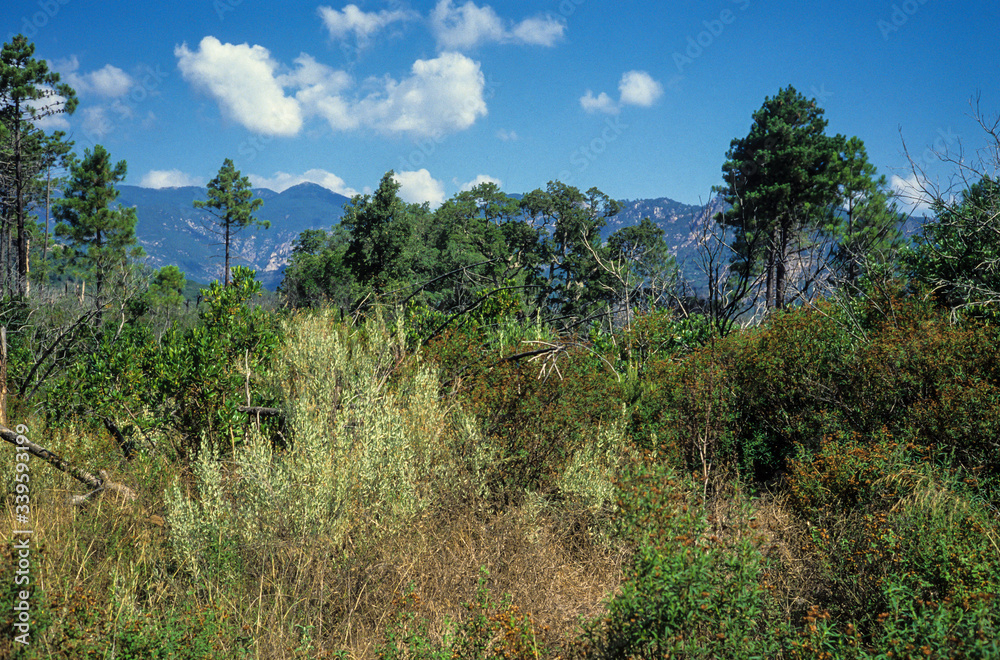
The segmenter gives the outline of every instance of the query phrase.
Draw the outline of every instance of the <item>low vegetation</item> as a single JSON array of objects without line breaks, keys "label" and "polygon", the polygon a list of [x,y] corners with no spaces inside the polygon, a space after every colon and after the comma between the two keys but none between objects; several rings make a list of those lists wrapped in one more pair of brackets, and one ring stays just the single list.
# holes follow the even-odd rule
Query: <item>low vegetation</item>
[{"label": "low vegetation", "polygon": [[[373,194],[354,198],[333,232],[307,231],[297,240],[278,302],[265,300],[253,271],[237,266],[183,306],[184,277],[175,267],[143,273],[134,257],[134,214],[106,208],[126,167],[100,147],[70,160],[59,233],[73,239],[49,255],[28,253],[23,209],[2,228],[23,241],[25,257],[41,259],[41,269],[10,259],[1,282],[7,357],[1,369],[7,424],[0,424],[5,457],[18,428],[36,445],[22,470],[0,470],[4,506],[0,511],[0,658],[1000,658],[1000,362],[995,239],[998,217],[995,179],[986,174],[962,195],[936,198],[937,219],[904,246],[898,225],[901,220],[857,138],[825,137],[821,110],[789,88],[766,101],[747,139],[735,140],[724,169],[723,212],[707,218],[700,289],[681,281],[660,230],[650,221],[601,237],[620,205],[594,188],[586,193],[555,181],[518,201],[489,184],[455,196],[436,211],[402,202],[390,171]],[[228,159],[215,182],[219,227],[228,232],[254,225],[247,184]],[[30,492],[30,557],[20,554],[17,505]],[[16,605],[30,602],[30,639],[18,641]],[[30,51],[22,37],[4,53]]]}]

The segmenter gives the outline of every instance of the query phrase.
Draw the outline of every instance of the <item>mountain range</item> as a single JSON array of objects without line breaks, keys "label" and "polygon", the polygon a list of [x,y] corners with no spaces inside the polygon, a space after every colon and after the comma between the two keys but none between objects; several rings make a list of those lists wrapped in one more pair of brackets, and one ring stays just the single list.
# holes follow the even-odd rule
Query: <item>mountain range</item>
[{"label": "mountain range", "polygon": [[[118,202],[127,207],[136,207],[138,220],[137,239],[147,254],[147,264],[157,268],[167,265],[177,265],[189,279],[203,284],[221,278],[223,265],[223,245],[208,211],[194,208],[193,201],[207,199],[206,188],[184,187],[155,189],[122,185]],[[268,189],[254,189],[254,194],[264,202],[255,217],[270,222],[270,229],[249,228],[236,235],[231,244],[231,266],[244,265],[253,268],[264,287],[273,291],[280,283],[295,240],[305,229],[329,229],[340,221],[349,198],[312,183],[302,183],[278,193]],[[689,279],[699,280],[695,258],[703,224],[707,218],[724,209],[721,201],[715,200],[705,206],[684,204],[668,198],[623,200],[621,212],[609,220],[601,235],[604,239],[620,228],[637,224],[647,216],[664,230],[668,246]],[[903,230],[908,236],[919,226],[920,220],[910,218]]]},{"label": "mountain range", "polygon": [[[221,278],[223,263],[222,238],[213,232],[212,217],[208,211],[194,208],[193,201],[207,199],[206,189],[198,187],[185,187],[156,189],[122,185],[118,202],[126,207],[135,207],[138,219],[136,231],[139,243],[145,249],[148,264],[157,268],[167,265],[177,265],[190,281],[205,282]],[[340,221],[349,198],[312,183],[302,183],[278,193],[267,189],[254,189],[254,194],[264,202],[255,216],[270,223],[270,229],[249,228],[236,235],[231,244],[231,266],[246,265],[257,271],[258,278],[266,288],[274,290],[280,282],[295,239],[306,229],[329,229]],[[696,246],[694,231],[697,219],[703,217],[704,207],[684,204],[667,198],[625,201],[621,212],[610,220],[602,233],[606,237],[621,227],[637,224],[647,215],[665,231],[668,244],[680,263],[692,254]]]}]

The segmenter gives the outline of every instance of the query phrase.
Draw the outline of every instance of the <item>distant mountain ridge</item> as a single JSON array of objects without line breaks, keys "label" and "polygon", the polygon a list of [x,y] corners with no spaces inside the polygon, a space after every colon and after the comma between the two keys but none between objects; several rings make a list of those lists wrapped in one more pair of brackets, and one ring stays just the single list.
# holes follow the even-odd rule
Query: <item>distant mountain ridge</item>
[{"label": "distant mountain ridge", "polygon": [[[211,232],[213,216],[206,210],[193,208],[193,201],[207,199],[207,189],[198,187],[187,187],[154,189],[122,185],[118,201],[123,206],[136,208],[138,220],[136,233],[139,243],[147,253],[147,263],[158,268],[164,265],[176,265],[191,279],[203,282],[221,278],[224,252],[220,237]],[[348,198],[313,183],[302,183],[278,193],[268,189],[254,189],[255,196],[265,201],[255,217],[271,222],[270,229],[248,228],[237,234],[231,244],[231,266],[244,265],[255,269],[261,282],[268,289],[275,289],[280,282],[295,239],[306,229],[329,229],[341,221]]]},{"label": "distant mountain ridge", "polygon": [[[122,185],[118,202],[127,207],[135,206],[138,215],[137,237],[148,256],[146,261],[152,266],[177,265],[191,281],[208,282],[221,278],[223,263],[221,239],[209,230],[213,217],[205,210],[193,208],[193,201],[207,199],[206,188],[188,187],[155,189]],[[250,228],[236,235],[231,250],[231,265],[246,265],[257,271],[258,278],[267,289],[275,290],[280,283],[295,240],[306,228],[328,230],[341,221],[349,198],[312,183],[301,183],[279,193],[268,189],[254,189],[255,196],[265,201],[256,216],[271,223],[270,229]],[[726,207],[719,199],[714,199],[706,206],[685,204],[665,197],[623,201],[621,212],[609,220],[602,233],[604,240],[618,229],[638,224],[647,216],[664,230],[668,246],[689,279],[698,280],[703,275],[697,272],[695,257],[706,216],[712,216]],[[910,219],[905,232],[910,235],[920,223]]]}]

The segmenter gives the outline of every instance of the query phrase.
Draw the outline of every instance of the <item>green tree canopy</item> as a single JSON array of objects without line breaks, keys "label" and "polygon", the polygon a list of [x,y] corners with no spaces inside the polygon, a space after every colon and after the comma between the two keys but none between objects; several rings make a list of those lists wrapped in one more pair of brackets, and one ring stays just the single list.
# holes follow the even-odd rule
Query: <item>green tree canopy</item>
[{"label": "green tree canopy", "polygon": [[6,203],[2,219],[2,239],[6,245],[13,227],[17,237],[16,276],[16,290],[21,294],[28,293],[28,234],[26,230],[26,194],[30,181],[40,168],[33,169],[26,164],[26,139],[36,132],[33,122],[53,114],[74,112],[78,102],[74,90],[68,85],[60,82],[59,74],[49,70],[46,61],[34,59],[35,45],[22,35],[17,35],[0,50],[0,119],[10,143],[10,153],[13,184],[12,209]]},{"label": "green tree canopy", "polygon": [[135,229],[137,221],[135,208],[110,207],[120,194],[116,185],[125,179],[127,168],[126,161],[120,161],[112,167],[110,153],[102,145],[95,145],[93,152],[86,148],[82,160],[73,162],[69,178],[63,191],[63,197],[55,204],[55,214],[59,222],[56,227],[56,235],[66,239],[75,251],[75,257],[94,278],[96,287],[95,302],[100,307],[105,282],[112,273],[124,273],[129,258],[136,258],[142,255],[142,249],[136,245]]},{"label": "green tree canopy", "polygon": [[264,204],[261,199],[255,198],[248,178],[243,176],[235,167],[233,161],[227,157],[217,175],[208,185],[208,200],[194,202],[194,207],[206,209],[217,219],[210,230],[222,238],[225,253],[224,260],[224,285],[228,286],[230,282],[230,259],[231,243],[235,234],[251,226],[266,228],[270,227],[270,222],[257,219],[252,215]]},{"label": "green tree canopy", "polygon": [[768,308],[780,308],[785,306],[790,267],[802,233],[815,227],[838,197],[837,168],[837,148],[842,138],[830,138],[825,134],[826,122],[821,108],[789,86],[773,97],[768,97],[760,109],[754,113],[752,126],[747,136],[733,140],[722,169],[725,185],[716,188],[732,208],[720,216],[720,221],[735,228],[736,267],[745,274],[751,271],[761,271],[765,282],[765,303]]},{"label": "green tree canopy", "polygon": [[938,199],[934,204],[935,219],[924,224],[920,234],[915,237],[913,249],[905,260],[914,279],[933,288],[944,303],[952,308],[996,306],[1000,303],[1000,181],[990,176],[984,176],[980,181],[972,185],[955,200]]}]

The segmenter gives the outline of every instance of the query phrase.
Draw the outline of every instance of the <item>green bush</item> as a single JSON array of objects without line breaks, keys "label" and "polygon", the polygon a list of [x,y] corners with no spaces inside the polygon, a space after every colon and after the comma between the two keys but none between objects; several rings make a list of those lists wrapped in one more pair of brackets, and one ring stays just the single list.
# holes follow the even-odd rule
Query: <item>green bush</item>
[{"label": "green bush", "polygon": [[635,544],[635,551],[620,591],[609,600],[607,616],[589,625],[576,650],[581,657],[606,658],[673,657],[696,658],[737,658],[772,657],[778,646],[768,627],[773,623],[768,592],[764,585],[765,561],[740,522],[725,532],[712,533],[701,499],[693,494],[695,488],[659,464],[639,467],[624,483],[619,502],[622,533]]}]

